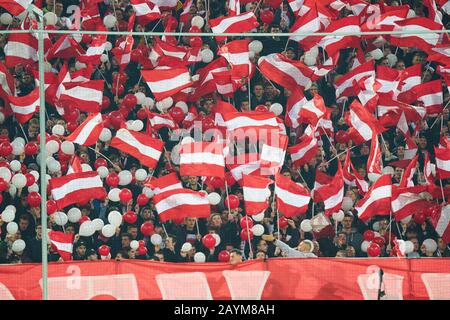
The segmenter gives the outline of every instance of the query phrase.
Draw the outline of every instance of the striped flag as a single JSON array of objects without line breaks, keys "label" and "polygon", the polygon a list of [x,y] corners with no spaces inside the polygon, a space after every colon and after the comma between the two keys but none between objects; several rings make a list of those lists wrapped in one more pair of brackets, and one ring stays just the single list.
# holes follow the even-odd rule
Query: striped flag
[{"label": "striped flag", "polygon": [[23,124],[32,118],[35,112],[38,112],[40,103],[39,98],[39,89],[37,86],[32,92],[25,96],[20,97],[10,96],[9,97],[10,106],[15,116],[19,123]]},{"label": "striped flag", "polygon": [[275,191],[277,206],[278,210],[287,218],[295,216],[306,213],[311,198],[309,193],[307,189],[301,185],[294,182],[291,179],[280,174],[275,175]]},{"label": "striped flag", "polygon": [[51,230],[48,234],[52,247],[56,250],[61,257],[63,261],[68,261],[72,260],[74,234],[61,232],[62,231],[55,231]]},{"label": "striped flag", "polygon": [[33,0],[0,0],[0,7],[2,7],[8,11],[14,16],[18,16],[24,12],[31,4]]},{"label": "striped flag", "polygon": [[325,213],[328,217],[340,210],[342,204],[344,193],[344,184],[343,173],[341,165],[338,160],[338,169],[332,180],[330,184],[321,187],[314,192],[314,197],[315,199],[317,194],[319,200],[324,202]]},{"label": "striped flag", "polygon": [[85,112],[92,113],[100,111],[103,98],[104,84],[104,80],[91,80],[84,82],[67,82],[63,83],[64,91],[60,93],[59,101],[68,101],[76,105],[76,106],[80,111]]},{"label": "striped flag", "polygon": [[247,215],[255,215],[260,213],[264,211],[268,208],[269,204],[268,200],[271,193],[268,186],[274,182],[268,178],[243,174],[243,191],[244,199],[245,211]]},{"label": "striped flag", "polygon": [[204,176],[225,177],[225,162],[224,157],[223,144],[214,142],[194,142],[182,144],[180,152],[180,176]]},{"label": "striped flag", "polygon": [[191,86],[193,83],[190,76],[188,69],[184,68],[170,68],[168,69],[163,69],[145,70],[141,71],[142,76],[155,97],[155,99],[159,101],[171,96],[186,88]]},{"label": "striped flag", "polygon": [[136,16],[140,24],[145,25],[152,21],[159,19],[161,17],[161,13],[158,6],[148,0],[130,0],[130,3],[136,13]]},{"label": "striped flag", "polygon": [[37,41],[32,35],[28,33],[22,34],[16,34],[14,33],[9,35],[7,43],[4,48],[5,58],[5,64],[8,68],[12,68],[19,64],[26,65],[35,63],[38,59],[38,46]]},{"label": "striped flag", "polygon": [[99,113],[95,114],[91,114],[80,126],[67,137],[65,139],[72,142],[85,146],[89,146],[95,144],[98,140],[102,130],[103,130],[103,122],[102,115]]},{"label": "striped flag", "polygon": [[242,14],[230,17],[226,16],[213,19],[210,19],[209,22],[211,29],[213,33],[237,33],[246,32],[258,27],[259,24],[254,13],[251,10],[250,12],[246,12]]},{"label": "striped flag", "polygon": [[154,191],[155,194],[157,194],[172,190],[180,189],[184,188],[183,187],[176,173],[174,172],[171,173],[156,179],[149,178],[149,180],[144,183],[144,185],[150,188]]},{"label": "striped flag", "polygon": [[357,202],[355,206],[355,210],[357,210],[359,219],[366,222],[376,215],[389,215],[391,211],[391,206],[392,186],[391,175],[387,174],[381,176],[370,188],[368,192],[363,199]]},{"label": "striped flag", "polygon": [[446,179],[450,177],[450,145],[448,144],[443,148],[438,148],[434,147],[435,153],[436,166],[436,170],[439,176],[439,179]]},{"label": "striped flag", "polygon": [[318,142],[315,136],[314,130],[309,134],[305,134],[301,137],[301,141],[297,144],[288,148],[288,152],[290,155],[293,163],[297,168],[305,164],[309,161],[316,156],[318,148]]}]

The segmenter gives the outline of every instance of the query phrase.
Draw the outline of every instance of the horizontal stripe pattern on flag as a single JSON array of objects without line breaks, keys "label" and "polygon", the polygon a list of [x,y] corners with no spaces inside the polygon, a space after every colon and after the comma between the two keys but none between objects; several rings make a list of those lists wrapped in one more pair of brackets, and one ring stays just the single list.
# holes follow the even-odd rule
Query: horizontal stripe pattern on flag
[{"label": "horizontal stripe pattern on flag", "polygon": [[37,41],[32,35],[27,33],[21,34],[13,34],[15,33],[9,35],[7,43],[4,48],[5,60],[5,64],[8,68],[12,68],[19,64],[25,65],[30,64],[34,64],[38,59]]},{"label": "horizontal stripe pattern on flag", "polygon": [[348,97],[352,96],[356,96],[357,94],[353,85],[353,81],[357,82],[361,79],[365,77],[375,77],[374,61],[372,60],[359,66],[355,68],[341,77],[336,80],[334,84],[336,91],[336,97],[346,96]]},{"label": "horizontal stripe pattern on flag", "polygon": [[75,104],[80,111],[85,112],[91,113],[100,111],[100,107],[102,103],[103,98],[104,84],[104,80],[90,80],[82,83],[78,82],[69,82],[63,83],[65,89],[60,96],[59,101],[68,101]]},{"label": "horizontal stripe pattern on flag", "polygon": [[368,192],[363,199],[362,199],[355,205],[355,209],[358,213],[358,217],[363,221],[367,221],[371,219],[374,215],[389,215],[391,211],[391,205],[392,187],[391,176],[388,174],[380,176],[370,188]]},{"label": "horizontal stripe pattern on flag", "polygon": [[422,212],[424,209],[429,207],[430,203],[422,198],[419,194],[421,190],[414,191],[419,188],[401,188],[394,186],[392,188],[392,195],[391,208],[393,216],[396,221],[399,221],[407,217],[416,213]]},{"label": "horizontal stripe pattern on flag", "polygon": [[155,99],[159,101],[171,96],[186,88],[191,86],[193,83],[190,76],[188,69],[184,68],[171,68],[169,69],[163,69],[147,70],[141,71],[142,76],[155,97]]},{"label": "horizontal stripe pattern on flag", "polygon": [[316,156],[318,148],[318,142],[313,132],[310,134],[304,134],[301,139],[300,143],[297,144],[288,148],[288,152],[290,155],[293,163],[297,168],[305,164],[309,161]]},{"label": "horizontal stripe pattern on flag", "polygon": [[306,213],[311,198],[309,193],[307,189],[301,185],[296,183],[289,178],[278,173],[275,177],[275,191],[277,207],[279,211],[287,218]]},{"label": "horizontal stripe pattern on flag", "polygon": [[172,173],[166,175],[159,178],[154,178],[150,177],[144,184],[146,186],[152,189],[154,192],[156,194],[172,190],[178,189],[182,189],[183,187],[176,173],[172,171]]},{"label": "horizontal stripe pattern on flag", "polygon": [[64,139],[84,146],[89,146],[95,144],[98,140],[101,133],[104,127],[103,122],[102,115],[99,113],[95,114],[91,114],[79,127],[68,136]]},{"label": "horizontal stripe pattern on flag", "polygon": [[344,193],[344,182],[342,168],[339,161],[338,163],[338,170],[334,176],[330,184],[325,185],[314,191],[314,197],[318,196],[324,203],[325,213],[329,218],[333,213],[337,213],[340,209],[342,204]]},{"label": "horizontal stripe pattern on flag", "polygon": [[30,6],[33,1],[31,0],[0,0],[0,7],[2,7],[8,11],[14,16],[18,16],[22,14],[23,12],[27,10],[28,6]]},{"label": "horizontal stripe pattern on flag", "polygon": [[103,200],[106,196],[106,192],[99,174],[95,171],[89,171],[85,172],[69,174],[58,178],[53,178],[49,180],[49,184],[52,196],[56,202],[59,209],[66,207],[71,204],[78,203],[95,199]]},{"label": "horizontal stripe pattern on flag", "polygon": [[48,236],[52,245],[64,261],[68,261],[72,260],[74,234],[70,234],[59,231],[55,231],[51,230],[53,231],[48,232]]},{"label": "horizontal stripe pattern on flag", "polygon": [[23,124],[32,118],[35,113],[39,111],[39,107],[40,103],[39,98],[39,89],[37,86],[32,92],[25,96],[19,97],[9,96],[10,107],[14,113],[15,118],[17,119],[19,123]]},{"label": "horizontal stripe pattern on flag", "polygon": [[153,169],[157,166],[164,147],[164,142],[158,139],[151,138],[149,135],[139,132],[131,131],[123,128],[118,130],[115,137],[111,141],[110,146],[115,148],[138,159],[141,164],[150,168]]},{"label": "horizontal stripe pattern on flag", "polygon": [[447,148],[434,148],[435,152],[436,170],[438,174],[440,179],[446,179],[450,177],[450,146],[445,147]]},{"label": "horizontal stripe pattern on flag", "polygon": [[244,138],[244,135],[253,133],[258,134],[262,130],[267,130],[267,134],[273,131],[279,131],[279,126],[276,117],[273,113],[269,112],[263,112],[249,111],[247,112],[228,112],[222,113],[223,120],[228,131],[232,133],[238,138]]},{"label": "horizontal stripe pattern on flag", "polygon": [[245,210],[247,215],[255,215],[260,213],[264,211],[268,208],[269,204],[269,198],[271,193],[268,187],[274,182],[268,178],[249,175],[243,174],[243,190]]},{"label": "horizontal stripe pattern on flag", "polygon": [[246,12],[242,14],[230,17],[222,17],[209,20],[209,24],[213,33],[237,33],[246,32],[258,27],[259,25],[254,13],[251,10],[250,12]]},{"label": "horizontal stripe pattern on flag", "polygon": [[225,163],[223,151],[223,144],[212,142],[194,142],[182,144],[180,152],[180,176],[205,176],[224,177],[225,173]]},{"label": "horizontal stripe pattern on flag", "polygon": [[148,0],[130,0],[130,3],[136,13],[136,16],[139,22],[143,25],[145,25],[152,21],[159,19],[161,17],[161,13],[158,6]]},{"label": "horizontal stripe pattern on flag", "polygon": [[226,158],[226,165],[230,172],[233,181],[227,181],[231,185],[237,182],[242,185],[242,174],[253,175],[260,175],[260,170],[261,164],[260,157],[259,153],[247,153],[245,154],[241,154],[234,157],[230,156]]}]

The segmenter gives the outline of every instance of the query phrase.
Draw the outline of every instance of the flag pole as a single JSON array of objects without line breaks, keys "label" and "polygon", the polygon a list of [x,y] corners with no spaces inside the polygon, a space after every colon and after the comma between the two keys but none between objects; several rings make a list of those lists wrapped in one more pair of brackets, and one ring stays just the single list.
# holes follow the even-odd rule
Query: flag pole
[{"label": "flag pole", "polygon": [[249,253],[250,259],[253,259],[253,253],[251,241],[250,237],[250,233],[248,221],[248,215],[246,215],[247,219],[246,218],[247,232],[249,247]]},{"label": "flag pole", "polygon": [[[225,178],[225,182],[226,194],[227,198],[225,199],[228,199],[229,195],[228,190],[228,186],[227,181]],[[229,206],[229,202],[228,204],[224,204],[227,206],[229,214],[231,214],[231,210]]]}]

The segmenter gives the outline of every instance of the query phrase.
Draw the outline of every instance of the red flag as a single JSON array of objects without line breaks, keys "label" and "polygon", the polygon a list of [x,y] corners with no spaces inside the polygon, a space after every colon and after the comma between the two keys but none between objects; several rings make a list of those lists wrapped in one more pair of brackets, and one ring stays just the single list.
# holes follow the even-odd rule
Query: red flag
[{"label": "red flag", "polygon": [[145,70],[141,71],[141,73],[148,86],[151,90],[156,100],[160,101],[175,94],[183,89],[187,88],[193,84],[188,69],[184,68],[169,68],[171,69],[155,70]]},{"label": "red flag", "polygon": [[182,144],[180,152],[180,176],[207,176],[224,177],[225,173],[225,166],[223,144],[212,142],[194,142]]},{"label": "red flag", "polygon": [[242,179],[243,183],[243,190],[245,209],[247,215],[255,215],[260,213],[264,211],[268,208],[269,204],[270,191],[268,187],[273,181],[267,178],[244,174]]},{"label": "red flag", "polygon": [[314,195],[315,201],[319,200],[324,202],[325,213],[328,217],[340,210],[342,204],[344,193],[344,182],[342,168],[340,163],[338,160],[338,169],[332,180],[329,184],[323,186],[316,190],[315,189]]},{"label": "red flag", "polygon": [[295,216],[306,213],[311,198],[309,193],[307,189],[301,185],[296,183],[289,178],[277,173],[275,177],[275,191],[277,206],[278,210],[287,218]]},{"label": "red flag", "polygon": [[35,88],[32,92],[25,96],[20,97],[10,96],[9,97],[10,106],[15,116],[19,123],[23,124],[32,118],[35,113],[39,111],[39,107],[40,103],[39,98],[39,88]]},{"label": "red flag", "polygon": [[151,188],[154,192],[156,194],[162,193],[168,191],[178,189],[182,189],[183,187],[176,173],[174,172],[173,172],[166,175],[156,179],[154,178],[149,178],[144,184],[144,186]]},{"label": "red flag", "polygon": [[367,162],[367,173],[378,174],[382,174],[381,155],[380,145],[378,139],[378,135],[374,134],[371,141],[370,153]]},{"label": "red flag", "polygon": [[368,192],[363,199],[362,199],[356,203],[355,208],[358,212],[358,216],[362,221],[366,221],[370,220],[373,216],[378,215],[390,215],[390,210],[392,191],[392,184],[390,175],[382,175],[370,188]]},{"label": "red flag", "polygon": [[300,143],[288,148],[288,152],[290,155],[293,163],[297,168],[305,164],[309,161],[316,156],[318,148],[318,142],[315,136],[314,129],[312,132],[308,134],[305,133],[301,138]]},{"label": "red flag", "polygon": [[103,130],[103,120],[101,114],[97,113],[98,114],[93,114],[88,117],[80,126],[67,137],[65,139],[84,146],[89,146],[95,144],[98,140],[102,130]]},{"label": "red flag", "polygon": [[59,231],[50,231],[48,234],[52,247],[55,249],[64,261],[68,261],[72,260],[74,234],[67,234],[63,232]]},{"label": "red flag", "polygon": [[235,33],[246,32],[258,27],[259,25],[256,18],[254,13],[252,11],[246,12],[242,14],[230,17],[224,16],[226,17],[221,17],[209,20],[209,24],[213,33]]},{"label": "red flag", "polygon": [[437,173],[438,173],[440,179],[446,179],[450,177],[450,145],[448,145],[444,147],[446,148],[438,148],[434,147],[435,152],[436,164]]},{"label": "red flag", "polygon": [[2,7],[8,11],[14,16],[18,16],[24,12],[30,6],[33,1],[34,0],[0,0],[0,7]]},{"label": "red flag", "polygon": [[161,18],[161,13],[158,6],[148,0],[130,0],[130,3],[136,13],[136,16],[140,24],[144,25],[144,26],[150,22],[158,19]]}]

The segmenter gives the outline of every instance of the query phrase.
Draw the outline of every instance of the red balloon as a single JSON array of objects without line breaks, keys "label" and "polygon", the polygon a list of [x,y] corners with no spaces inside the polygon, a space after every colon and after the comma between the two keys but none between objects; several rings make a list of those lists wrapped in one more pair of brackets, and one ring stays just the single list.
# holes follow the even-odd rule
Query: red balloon
[{"label": "red balloon", "polygon": [[37,207],[40,205],[41,201],[41,197],[39,193],[37,192],[30,192],[27,197],[27,201],[31,208],[32,207]]},{"label": "red balloon", "polygon": [[140,120],[144,120],[147,119],[147,113],[145,109],[143,108],[142,108],[138,110],[136,114],[137,114],[137,118]]},{"label": "red balloon", "polygon": [[221,262],[229,262],[230,258],[230,255],[228,251],[224,250],[223,250],[219,253],[218,258],[218,260]]},{"label": "red balloon", "polygon": [[5,135],[0,135],[0,144],[4,142],[10,142],[9,137]]},{"label": "red balloon", "polygon": [[108,256],[110,252],[110,247],[106,245],[103,245],[99,247],[98,252],[101,256]]},{"label": "red balloon", "polygon": [[[241,217],[240,224],[241,228],[252,228],[253,226],[253,221],[250,217],[246,216],[242,218]],[[247,224],[248,222],[248,226]]]},{"label": "red balloon", "polygon": [[13,149],[12,145],[8,142],[4,142],[0,144],[0,156],[5,157],[9,156],[12,153]]},{"label": "red balloon", "polygon": [[335,138],[337,142],[343,144],[349,142],[349,137],[347,132],[343,130],[339,130],[335,135]]},{"label": "red balloon", "polygon": [[366,230],[363,235],[363,237],[365,241],[369,241],[369,242],[373,240],[375,238],[375,234],[373,230]]},{"label": "red balloon", "polygon": [[119,197],[121,202],[124,203],[128,203],[132,198],[132,192],[127,188],[123,188],[119,193]]},{"label": "red balloon", "polygon": [[262,112],[267,112],[268,110],[268,108],[264,105],[258,105],[257,107],[256,105],[255,111]]},{"label": "red balloon", "polygon": [[213,177],[210,179],[210,183],[212,187],[216,189],[221,188],[225,186],[225,179],[223,178],[217,177]]},{"label": "red balloon", "polygon": [[131,224],[135,223],[136,222],[138,218],[135,212],[131,211],[127,211],[123,216],[123,220],[128,223]]},{"label": "red balloon", "polygon": [[174,107],[169,110],[169,113],[176,122],[179,123],[184,120],[185,116],[184,112],[183,111],[180,107]]},{"label": "red balloon", "polygon": [[81,225],[84,223],[84,222],[92,220],[88,217],[90,216],[82,216],[78,222],[80,226]]},{"label": "red balloon", "polygon": [[108,96],[104,95],[103,95],[101,108],[103,109],[101,110],[107,109],[110,105],[110,100]]},{"label": "red balloon", "polygon": [[129,109],[122,103],[119,107],[119,111],[125,120],[125,117],[126,119],[130,111],[130,109]]},{"label": "red balloon", "polygon": [[196,48],[201,47],[203,43],[201,37],[191,37],[190,40],[190,44],[192,48]]},{"label": "red balloon", "polygon": [[229,195],[229,196],[225,198],[225,205],[230,209],[235,209],[239,206],[240,202],[238,197],[235,195]]},{"label": "red balloon", "polygon": [[82,37],[81,41],[86,44],[89,44],[92,40],[92,39],[91,35],[87,34],[83,34]]},{"label": "red balloon", "polygon": [[381,247],[383,247],[385,244],[385,239],[382,237],[375,237],[372,241],[372,242],[377,244]]},{"label": "red balloon", "polygon": [[141,233],[145,236],[150,236],[154,231],[154,227],[152,223],[150,222],[144,222],[141,226],[140,231],[141,229]]},{"label": "red balloon", "polygon": [[145,194],[142,194],[138,195],[137,199],[137,203],[139,206],[143,206],[147,204],[149,200],[149,199]]},{"label": "red balloon", "polygon": [[121,124],[124,122],[124,119],[122,115],[119,111],[114,111],[109,114],[109,118],[111,122],[111,124],[115,129],[119,129]]},{"label": "red balloon", "polygon": [[20,172],[25,175],[27,173],[27,169],[26,165],[22,163],[21,165],[21,169]]},{"label": "red balloon", "polygon": [[112,86],[112,92],[113,94],[118,96],[122,96],[125,90],[124,86],[123,85],[119,83],[118,87],[116,82],[114,82]]},{"label": "red balloon", "polygon": [[426,215],[424,213],[420,212],[421,213],[415,213],[414,216],[414,221],[418,224],[422,224],[424,223],[426,219]]},{"label": "red balloon", "polygon": [[0,193],[0,205],[3,201],[3,197]]},{"label": "red balloon", "polygon": [[35,178],[31,173],[26,173],[28,174],[25,174],[26,179],[27,183],[26,181],[26,186],[29,187],[34,184],[36,179]]},{"label": "red balloon", "polygon": [[189,28],[189,33],[200,33],[201,31],[201,29],[199,27],[195,26],[191,26],[190,30]]},{"label": "red balloon", "polygon": [[283,229],[287,227],[288,225],[288,221],[286,217],[280,217],[278,222],[281,230],[282,229]]},{"label": "red balloon", "polygon": [[240,233],[240,237],[243,241],[247,241],[249,238],[249,234],[250,236],[250,240],[254,239],[253,238],[253,233],[251,229],[243,228],[245,229],[242,229]]},{"label": "red balloon", "polygon": [[106,182],[108,186],[113,187],[117,187],[119,183],[119,179],[120,181],[118,174],[114,173],[110,173],[106,178]]},{"label": "red balloon", "polygon": [[74,108],[70,108],[70,109],[64,111],[64,119],[68,122],[76,122],[78,119],[80,113],[78,109]]},{"label": "red balloon", "polygon": [[148,251],[148,249],[144,246],[140,247],[139,247],[137,251],[137,254],[140,255],[146,255]]},{"label": "red balloon", "polygon": [[207,234],[202,238],[202,242],[205,247],[209,249],[211,249],[215,247],[216,241],[215,237],[211,234]]},{"label": "red balloon", "polygon": [[[118,81],[119,85],[121,84],[123,85],[127,80],[127,75],[123,72],[118,72],[114,74],[112,80],[113,78],[113,86],[118,84],[117,83]],[[113,92],[115,95],[115,90]]]},{"label": "red balloon", "polygon": [[125,95],[123,102],[126,107],[130,109],[134,108],[137,104],[137,99],[135,95],[130,93],[130,94]]},{"label": "red balloon", "polygon": [[145,245],[145,241],[143,240],[139,240],[138,243],[139,243],[139,247],[144,247]]},{"label": "red balloon", "polygon": [[58,153],[58,160],[63,163],[63,162],[67,162],[70,158],[71,160],[71,156],[66,154],[61,150]]},{"label": "red balloon", "polygon": [[101,166],[107,167],[107,161],[103,158],[97,158],[94,164],[95,168],[96,169],[97,169]]},{"label": "red balloon", "polygon": [[66,126],[66,130],[67,128],[68,132],[72,132],[76,130],[78,127],[78,123],[76,122],[68,122]]},{"label": "red balloon", "polygon": [[52,200],[48,200],[46,203],[47,213],[50,215],[56,212],[58,208],[57,205],[56,201]]},{"label": "red balloon", "polygon": [[138,63],[139,63],[139,62],[143,56],[143,54],[141,50],[139,49],[134,49],[133,51],[132,49],[131,55],[130,57],[131,61]]},{"label": "red balloon", "polygon": [[274,19],[274,15],[272,11],[270,10],[265,10],[260,13],[260,18],[262,22],[268,24],[272,23]]},{"label": "red balloon", "polygon": [[376,257],[380,255],[381,251],[381,250],[380,246],[376,243],[371,243],[367,249],[367,254],[371,257]]},{"label": "red balloon", "polygon": [[0,178],[0,192],[2,192],[8,189],[9,187],[9,183],[5,180],[2,178]]}]

